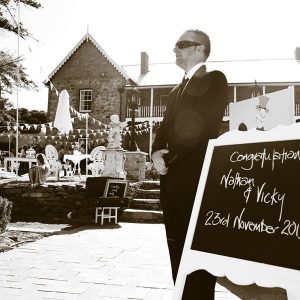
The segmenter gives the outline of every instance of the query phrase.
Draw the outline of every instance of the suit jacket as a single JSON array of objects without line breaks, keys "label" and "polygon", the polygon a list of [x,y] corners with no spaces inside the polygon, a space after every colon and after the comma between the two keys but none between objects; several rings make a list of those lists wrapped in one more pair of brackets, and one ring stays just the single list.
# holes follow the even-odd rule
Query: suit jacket
[{"label": "suit jacket", "polygon": [[153,145],[153,152],[162,149],[168,149],[169,151],[165,158],[169,168],[168,173],[161,177],[161,188],[177,195],[188,196],[189,194],[193,198],[195,195],[203,163],[208,141],[218,136],[221,124],[228,98],[227,96],[228,88],[226,77],[222,72],[218,71],[207,72],[205,66],[202,66],[189,81],[183,91],[179,94],[180,85],[176,86],[170,93],[164,118],[157,132]]}]

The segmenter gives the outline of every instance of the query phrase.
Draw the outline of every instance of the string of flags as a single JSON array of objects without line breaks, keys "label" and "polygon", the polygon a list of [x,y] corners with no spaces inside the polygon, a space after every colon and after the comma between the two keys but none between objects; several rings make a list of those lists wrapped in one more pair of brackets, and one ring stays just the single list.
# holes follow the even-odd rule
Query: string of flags
[{"label": "string of flags", "polygon": [[50,86],[50,90],[54,89],[57,96],[58,97],[59,97],[59,93],[55,86],[54,85],[50,80],[48,77],[49,84]]},{"label": "string of flags", "polygon": [[[95,124],[96,124],[100,127],[104,127],[104,129],[88,129],[88,136],[93,135],[96,139],[97,135],[101,136],[109,134],[110,126],[101,122],[88,114],[79,112],[74,108],[70,106],[70,111],[80,120],[85,120],[88,118]],[[46,122],[48,123],[39,124],[19,123],[18,127],[21,131],[35,129],[35,130],[40,129],[42,134],[46,137],[47,127],[51,130],[53,129],[53,122]],[[151,122],[154,127],[161,122],[157,121],[145,121],[143,123],[135,124],[135,134],[141,135],[150,131]],[[8,131],[0,133],[0,136],[8,136],[13,135],[13,131],[17,131],[17,126],[16,122],[5,121],[6,125],[0,126],[0,128],[6,129]],[[76,137],[85,137],[86,129],[82,129],[73,129],[72,134],[65,135],[66,138],[72,137],[76,140]],[[124,136],[128,134],[131,135],[131,126],[127,126],[123,128],[122,133]],[[64,138],[60,135],[48,135],[47,138],[54,140],[55,139],[60,139]],[[50,88],[55,90],[57,96],[59,96],[59,92],[49,79]],[[76,118],[72,117],[70,121],[74,124]],[[84,134],[80,134],[82,130]],[[19,134],[20,138],[23,134]]]},{"label": "string of flags", "polygon": [[[41,141],[41,139],[45,139],[50,141],[55,144],[59,143],[61,140],[62,144],[65,141],[75,141],[79,138],[85,138],[86,136],[86,129],[74,129],[71,133],[63,136],[61,135],[52,135],[48,134],[48,135],[45,134],[41,136],[36,136],[35,138],[39,141]],[[109,134],[109,130],[93,129],[89,129],[88,132],[88,138],[91,138],[98,144],[101,139],[105,138]],[[147,133],[150,131],[150,127],[142,127],[146,125],[143,123],[141,124],[137,124],[137,125],[140,130],[135,130],[135,134],[140,135],[144,135],[142,134]],[[125,127],[122,132],[122,136],[131,135],[131,128],[129,127]],[[0,136],[5,136],[9,138],[9,137],[15,135],[11,132],[5,133],[0,133]],[[19,137],[25,137],[29,134],[25,134],[19,133]]]},{"label": "string of flags", "polygon": [[[92,120],[93,124],[97,124],[96,123],[100,126],[104,126],[106,129],[110,127],[110,126],[105,124],[94,118],[88,114],[78,112],[77,110],[70,105],[70,109],[71,113],[75,114],[78,118],[80,120],[86,120],[86,118],[90,118]],[[144,121],[144,122],[139,124],[135,124],[135,128],[140,128],[144,126],[150,122],[148,121]],[[71,118],[72,123],[74,124],[75,120],[74,118]],[[127,130],[132,126],[127,126],[126,129]]]}]

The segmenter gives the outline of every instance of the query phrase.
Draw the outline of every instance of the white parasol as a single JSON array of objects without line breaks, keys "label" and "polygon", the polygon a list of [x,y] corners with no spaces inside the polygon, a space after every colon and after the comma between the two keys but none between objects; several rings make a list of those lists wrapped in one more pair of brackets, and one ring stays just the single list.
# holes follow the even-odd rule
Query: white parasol
[{"label": "white parasol", "polygon": [[60,93],[54,122],[53,126],[58,129],[61,134],[68,134],[70,130],[73,130],[69,106],[69,96],[68,92],[65,89]]}]

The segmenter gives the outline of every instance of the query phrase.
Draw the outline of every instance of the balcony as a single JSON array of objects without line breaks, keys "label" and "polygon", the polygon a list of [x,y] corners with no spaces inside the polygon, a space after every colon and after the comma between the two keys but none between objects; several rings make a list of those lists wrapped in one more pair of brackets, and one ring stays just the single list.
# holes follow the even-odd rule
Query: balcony
[{"label": "balcony", "polygon": [[[138,110],[136,112],[135,116],[138,121],[142,121],[146,120],[150,118],[150,106],[139,106]],[[162,120],[164,112],[165,112],[166,108],[166,106],[153,106],[153,109],[152,118],[158,120],[156,121]],[[229,119],[229,105],[227,105],[223,119],[225,121]],[[126,119],[128,119],[128,121],[131,117],[131,110],[127,108]]]},{"label": "balcony", "polygon": [[[139,106],[135,116],[137,120],[138,121],[142,121],[149,120],[150,118],[150,106]],[[166,109],[166,106],[153,106],[152,120],[161,121],[163,117],[163,115]],[[228,121],[229,119],[229,103],[226,107],[225,112],[223,117],[223,121]],[[295,106],[295,117],[299,117],[300,115],[300,104],[296,103]],[[126,119],[130,120],[131,118],[131,113],[130,109],[127,108],[126,117]]]},{"label": "balcony", "polygon": [[[150,110],[151,106],[139,106],[135,114],[135,119],[136,117],[137,121],[143,121],[149,119],[150,119]],[[165,104],[164,106],[153,106],[152,119],[155,120],[159,121],[162,120],[164,112],[165,112],[166,108]],[[131,119],[131,111],[128,107],[127,109],[126,114],[126,119]]]}]

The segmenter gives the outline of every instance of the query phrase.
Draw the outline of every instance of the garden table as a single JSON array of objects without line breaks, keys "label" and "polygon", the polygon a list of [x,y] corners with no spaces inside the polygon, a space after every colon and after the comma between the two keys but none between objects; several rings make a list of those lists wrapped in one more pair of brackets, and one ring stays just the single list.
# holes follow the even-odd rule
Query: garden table
[{"label": "garden table", "polygon": [[91,156],[90,154],[65,154],[63,160],[66,162],[68,160],[72,161],[74,164],[73,171],[75,175],[76,169],[78,172],[79,177],[81,175],[80,162],[82,160],[88,158],[92,157]]},{"label": "garden table", "polygon": [[[10,164],[15,163],[24,162],[28,162],[29,166],[30,169],[32,165],[32,164],[37,162],[36,158],[17,157],[5,157],[4,160],[4,170],[7,171],[8,171],[8,162],[10,162]],[[11,168],[11,172],[13,171]]]}]

